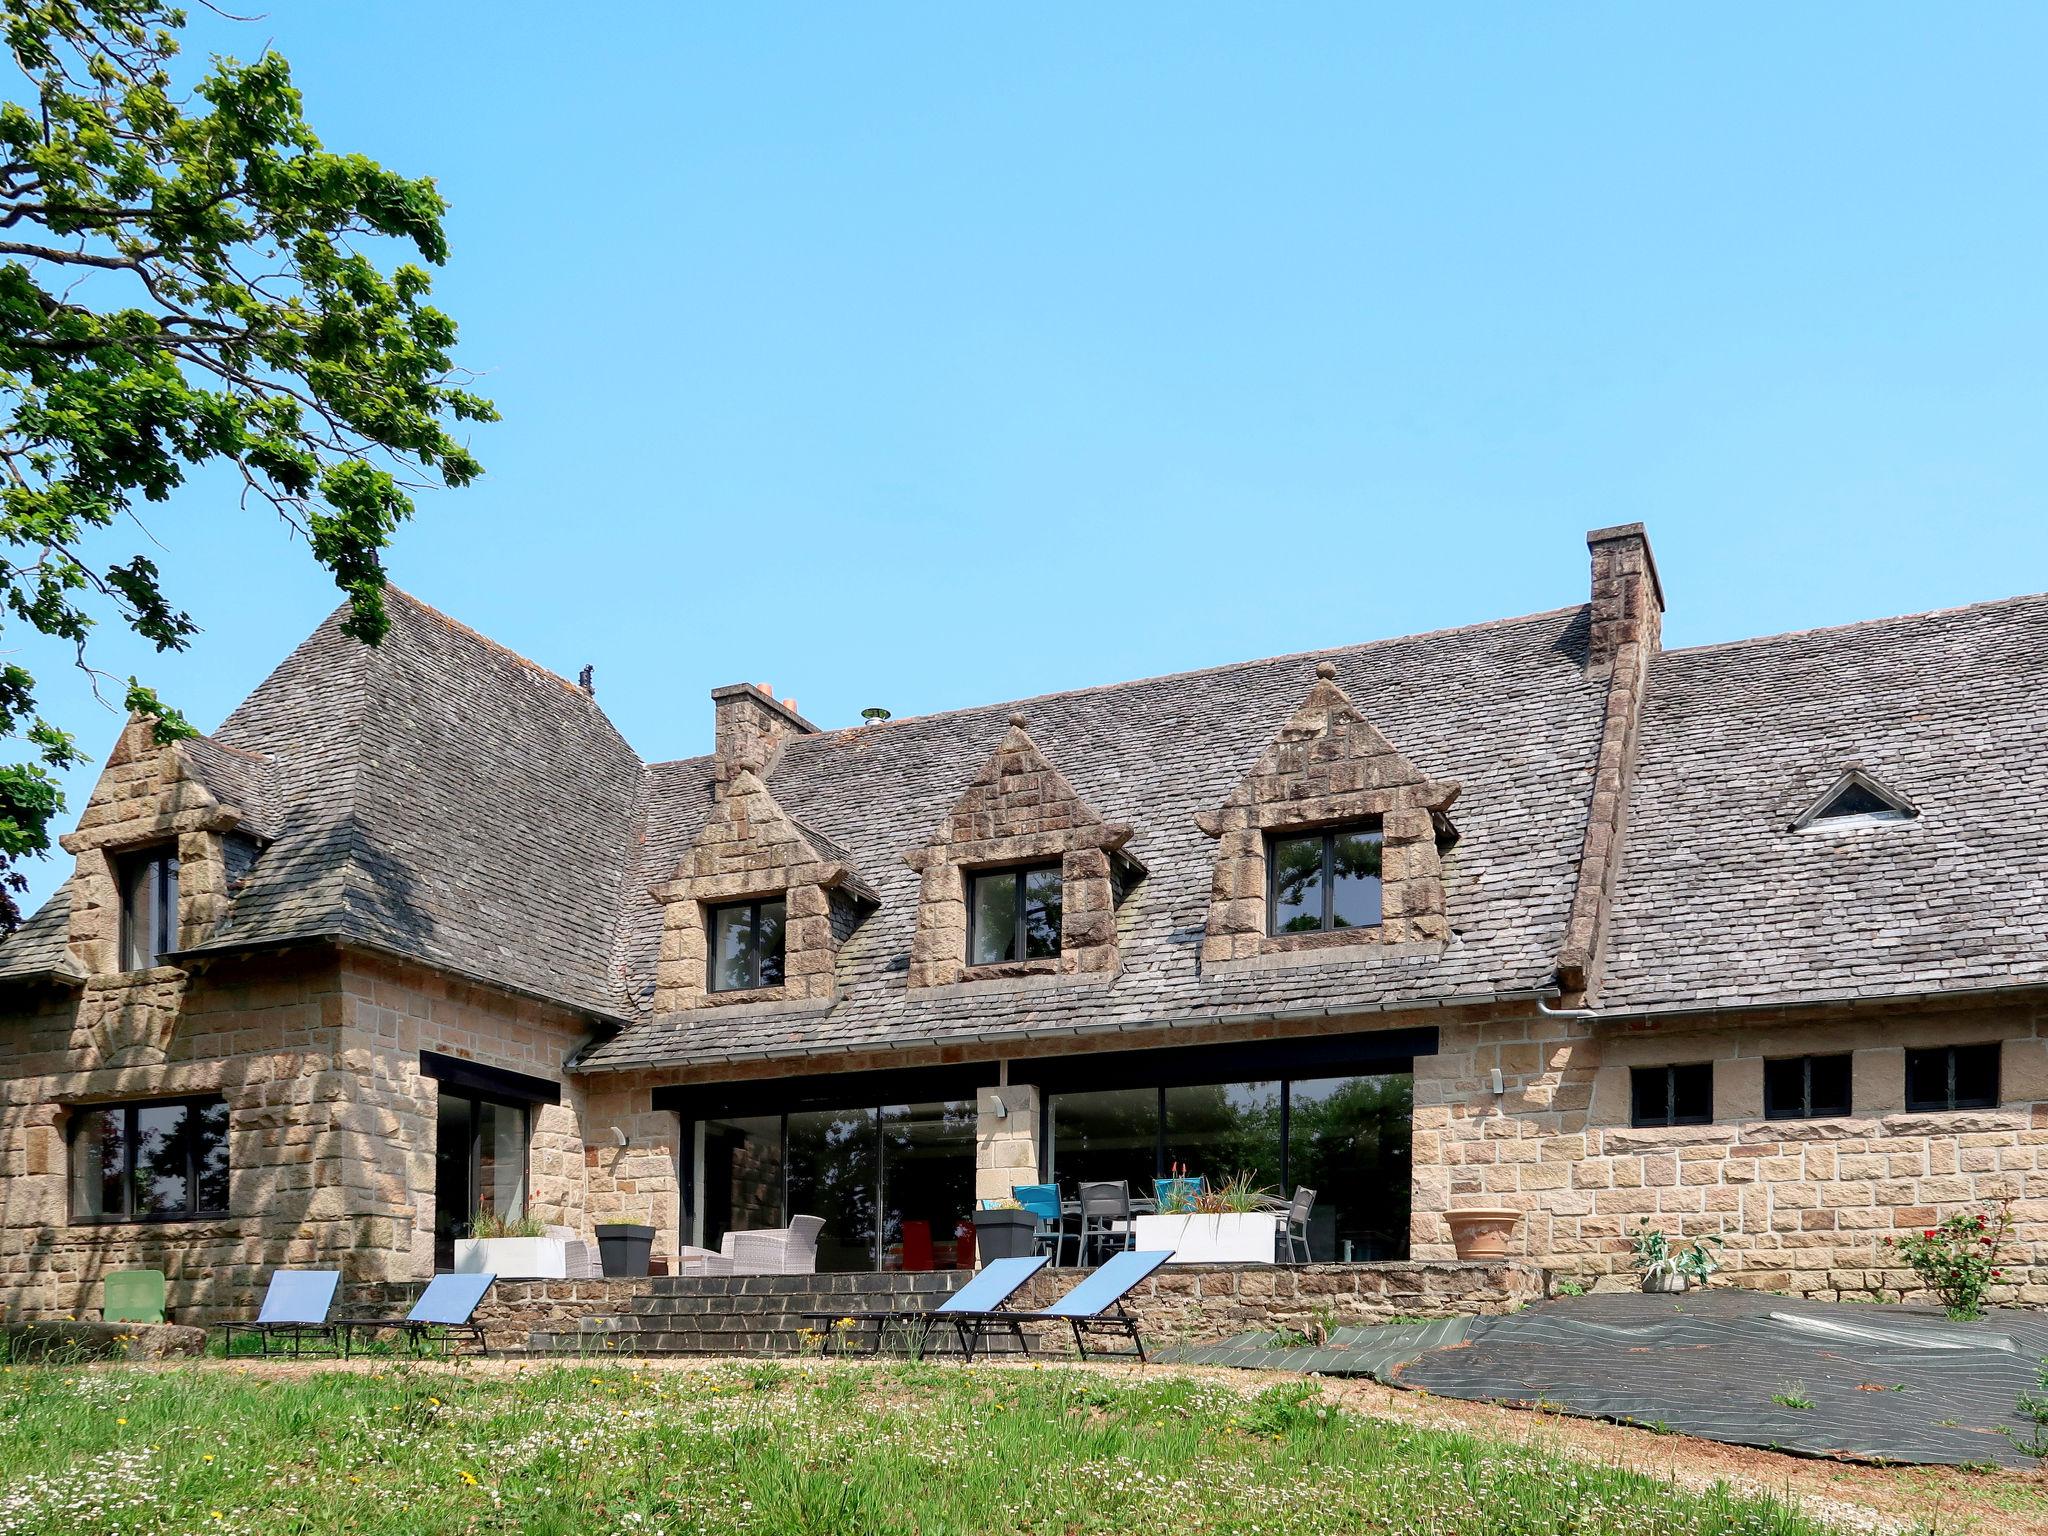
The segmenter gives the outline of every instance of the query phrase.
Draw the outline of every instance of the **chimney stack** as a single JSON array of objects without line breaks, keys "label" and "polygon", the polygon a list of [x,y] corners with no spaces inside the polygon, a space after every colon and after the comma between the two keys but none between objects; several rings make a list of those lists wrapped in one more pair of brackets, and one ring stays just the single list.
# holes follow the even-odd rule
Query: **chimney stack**
[{"label": "chimney stack", "polygon": [[736,684],[712,690],[715,726],[715,752],[722,767],[747,767],[760,774],[771,768],[783,742],[791,736],[817,734],[818,728],[795,711],[794,701],[778,701],[766,685]]},{"label": "chimney stack", "polygon": [[1586,535],[1591,557],[1592,577],[1588,669],[1594,676],[1606,673],[1626,648],[1639,645],[1638,666],[1660,647],[1663,593],[1643,523],[1632,523],[1592,531]]}]

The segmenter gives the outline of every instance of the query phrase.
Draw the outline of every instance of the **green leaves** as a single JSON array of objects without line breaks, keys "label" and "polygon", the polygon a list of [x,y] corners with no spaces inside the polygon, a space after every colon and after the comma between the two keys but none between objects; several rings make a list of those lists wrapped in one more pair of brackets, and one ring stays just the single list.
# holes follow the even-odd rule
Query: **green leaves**
[{"label": "green leaves", "polygon": [[[182,13],[155,0],[0,0],[7,48],[24,77],[25,99],[0,104],[0,549],[0,603],[17,623],[73,646],[80,665],[102,608],[162,649],[182,649],[198,627],[162,590],[158,566],[143,554],[109,564],[86,559],[84,546],[143,505],[168,502],[194,464],[233,463],[250,501],[263,502],[300,532],[349,600],[348,632],[372,644],[386,631],[381,556],[428,473],[449,487],[467,484],[482,468],[451,427],[498,419],[490,402],[466,389],[451,357],[457,326],[433,305],[427,267],[381,259],[391,241],[433,266],[446,261],[445,202],[435,184],[320,145],[282,56],[215,60],[194,83],[172,79]],[[12,859],[46,850],[56,748],[37,735],[33,677],[13,665],[0,680],[0,732],[34,745],[42,756],[0,786],[0,927],[14,924]],[[192,733],[189,724],[131,678],[127,704],[156,720],[159,740]]]}]

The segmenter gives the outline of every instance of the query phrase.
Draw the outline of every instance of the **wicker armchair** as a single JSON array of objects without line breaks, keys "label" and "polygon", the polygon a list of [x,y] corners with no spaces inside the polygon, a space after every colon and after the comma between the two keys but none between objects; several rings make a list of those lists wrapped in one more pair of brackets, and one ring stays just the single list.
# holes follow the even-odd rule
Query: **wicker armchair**
[{"label": "wicker armchair", "polygon": [[542,1235],[547,1238],[563,1241],[565,1254],[565,1278],[573,1280],[602,1278],[601,1264],[594,1246],[581,1238],[577,1228],[564,1225],[551,1225],[544,1228]]},{"label": "wicker armchair", "polygon": [[825,1220],[814,1216],[796,1216],[787,1228],[728,1232],[721,1240],[721,1254],[731,1261],[733,1274],[811,1274],[816,1272],[816,1247]]}]

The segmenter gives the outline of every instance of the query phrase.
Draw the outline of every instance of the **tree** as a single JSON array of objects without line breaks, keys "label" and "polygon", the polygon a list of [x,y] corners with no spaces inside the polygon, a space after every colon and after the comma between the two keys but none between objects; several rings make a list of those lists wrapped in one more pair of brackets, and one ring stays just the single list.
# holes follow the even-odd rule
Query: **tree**
[{"label": "tree", "polygon": [[[185,14],[156,0],[0,0],[8,47],[34,99],[0,104],[0,592],[8,620],[67,646],[99,686],[87,640],[108,612],[163,650],[184,649],[198,628],[162,588],[146,553],[110,562],[94,554],[117,522],[133,523],[138,502],[166,502],[194,467],[217,461],[240,473],[243,506],[264,502],[299,533],[348,598],[347,632],[373,645],[386,630],[381,553],[429,476],[460,487],[482,471],[451,426],[497,419],[492,404],[466,389],[450,357],[457,327],[429,303],[430,275],[410,261],[382,267],[370,252],[398,241],[432,265],[445,261],[444,201],[431,180],[406,178],[362,156],[327,152],[306,123],[286,60],[268,51],[251,65],[217,57],[184,95],[172,80]],[[52,772],[83,759],[71,735],[39,713],[32,673],[12,661],[0,666],[0,735],[18,741],[29,760],[0,768],[0,929],[18,924],[19,860],[48,851],[50,822],[64,807]],[[160,741],[193,733],[180,714],[131,677],[122,702],[154,719]]]}]

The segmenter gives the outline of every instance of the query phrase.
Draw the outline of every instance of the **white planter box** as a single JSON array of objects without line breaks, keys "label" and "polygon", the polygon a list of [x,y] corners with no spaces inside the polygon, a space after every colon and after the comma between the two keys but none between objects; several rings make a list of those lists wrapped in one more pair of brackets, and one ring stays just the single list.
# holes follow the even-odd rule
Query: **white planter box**
[{"label": "white planter box", "polygon": [[1211,1263],[1274,1264],[1279,1217],[1264,1213],[1141,1215],[1134,1217],[1135,1248],[1145,1251],[1173,1250],[1172,1264]]},{"label": "white planter box", "polygon": [[566,1244],[564,1240],[544,1237],[526,1238],[456,1239],[454,1254],[454,1272],[459,1273],[491,1273],[502,1279],[561,1279],[566,1277]]}]

